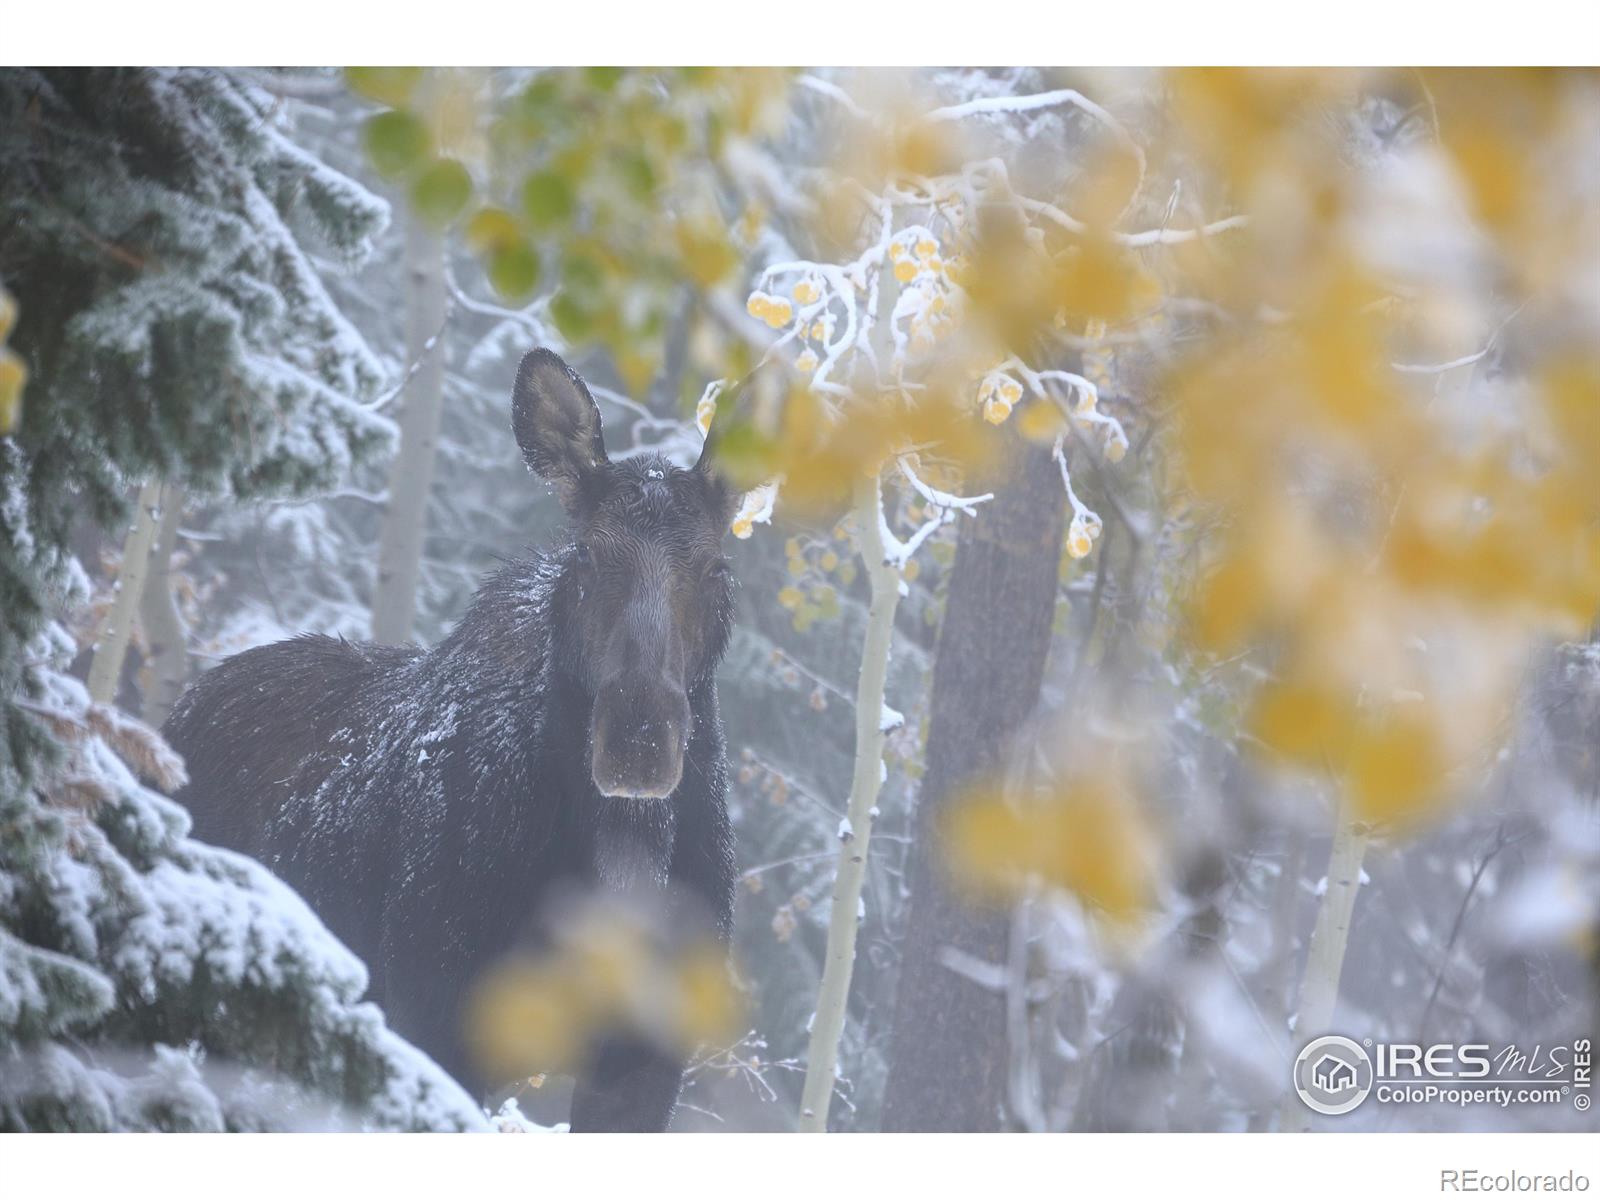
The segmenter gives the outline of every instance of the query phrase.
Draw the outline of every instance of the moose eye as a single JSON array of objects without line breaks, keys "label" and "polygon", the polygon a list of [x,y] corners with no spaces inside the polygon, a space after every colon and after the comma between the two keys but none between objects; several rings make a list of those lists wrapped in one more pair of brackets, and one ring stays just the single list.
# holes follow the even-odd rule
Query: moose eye
[{"label": "moose eye", "polygon": [[705,579],[709,582],[724,582],[732,576],[731,565],[726,558],[717,558],[709,561],[704,568]]},{"label": "moose eye", "polygon": [[580,541],[576,544],[574,558],[577,565],[582,568],[587,568],[592,565],[592,556],[588,544]]}]

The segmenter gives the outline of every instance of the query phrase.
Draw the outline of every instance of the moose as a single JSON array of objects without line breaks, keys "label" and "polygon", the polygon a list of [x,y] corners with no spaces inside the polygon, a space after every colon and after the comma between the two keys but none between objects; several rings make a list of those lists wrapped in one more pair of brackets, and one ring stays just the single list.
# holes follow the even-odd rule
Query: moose
[{"label": "moose", "polygon": [[[371,993],[395,1028],[481,1096],[499,1080],[485,1079],[468,1050],[462,1008],[475,978],[555,916],[572,889],[643,892],[667,923],[729,942],[734,878],[725,748],[714,674],[731,634],[734,581],[720,546],[739,496],[713,469],[709,444],[692,469],[655,454],[608,460],[598,408],[585,382],[554,352],[537,348],[521,360],[512,393],[512,429],[527,465],[550,484],[570,517],[572,537],[559,549],[510,562],[483,583],[455,631],[429,651],[308,634],[234,655],[201,677],[175,708],[163,731],[188,764],[189,782],[177,797],[192,812],[195,836],[259,858],[303,895],[329,927],[369,966]],[[595,1036],[572,1095],[572,1130],[655,1131],[667,1128],[686,1067],[681,1054],[624,1029]]]}]

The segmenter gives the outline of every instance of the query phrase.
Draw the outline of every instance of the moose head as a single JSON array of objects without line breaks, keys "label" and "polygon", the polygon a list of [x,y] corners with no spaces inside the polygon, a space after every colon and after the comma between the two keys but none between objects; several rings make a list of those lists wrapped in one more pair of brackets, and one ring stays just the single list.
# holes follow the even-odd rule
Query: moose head
[{"label": "moose head", "polygon": [[513,392],[513,428],[526,463],[552,486],[572,521],[574,540],[564,555],[564,584],[551,635],[558,666],[589,699],[590,769],[594,786],[607,797],[667,798],[678,788],[693,724],[693,696],[709,686],[731,630],[734,581],[720,547],[739,497],[712,469],[708,445],[693,468],[685,470],[652,453],[611,462],[605,450],[599,409],[584,381],[557,354],[539,348],[522,359]]}]

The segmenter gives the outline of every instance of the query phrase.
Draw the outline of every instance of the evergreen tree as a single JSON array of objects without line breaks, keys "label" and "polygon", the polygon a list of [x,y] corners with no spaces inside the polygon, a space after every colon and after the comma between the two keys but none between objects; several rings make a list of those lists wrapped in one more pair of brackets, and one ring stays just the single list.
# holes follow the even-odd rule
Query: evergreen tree
[{"label": "evergreen tree", "polygon": [[98,70],[0,71],[0,273],[23,307],[10,343],[31,377],[20,414],[0,446],[0,1129],[257,1128],[336,1123],[385,1128],[468,1128],[482,1123],[470,1099],[428,1060],[389,1032],[376,1008],[358,1003],[366,972],[293,895],[255,862],[187,840],[188,816],[157,792],[180,783],[183,767],[152,731],[91,697],[65,670],[73,642],[51,615],[84,600],[88,584],[69,543],[80,517],[106,527],[124,516],[129,485],[159,477],[201,498],[291,496],[327,487],[392,443],[392,424],[367,408],[382,376],[377,362],[323,289],[310,254],[356,263],[387,219],[386,205],[281,136],[270,99],[224,71]]}]

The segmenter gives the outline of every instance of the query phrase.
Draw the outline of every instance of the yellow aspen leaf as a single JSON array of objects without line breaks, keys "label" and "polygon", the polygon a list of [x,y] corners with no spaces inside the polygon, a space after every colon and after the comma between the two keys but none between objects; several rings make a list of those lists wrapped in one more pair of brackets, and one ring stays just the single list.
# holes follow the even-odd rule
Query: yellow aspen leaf
[{"label": "yellow aspen leaf", "polygon": [[705,1043],[717,1044],[725,1042],[737,1035],[742,1009],[738,994],[731,981],[723,952],[714,947],[702,947],[686,952],[676,969],[676,1000],[673,1032],[681,1049],[688,1052]]},{"label": "yellow aspen leaf", "polygon": [[468,1031],[475,1055],[484,1068],[507,1077],[537,1070],[567,1072],[575,1068],[587,1033],[583,998],[563,972],[540,965],[519,961],[496,969],[476,988],[468,1007]]},{"label": "yellow aspen leaf", "polygon": [[1054,404],[1036,402],[1027,405],[1019,415],[1017,427],[1023,435],[1032,441],[1044,444],[1051,443],[1066,430],[1065,418]]},{"label": "yellow aspen leaf", "polygon": [[1098,779],[1076,782],[1055,795],[1020,806],[1009,804],[999,788],[979,788],[954,806],[946,820],[945,845],[951,847],[951,867],[959,880],[980,895],[998,899],[1012,894],[1032,876],[1077,894],[1084,902],[1120,923],[1133,919],[1148,906],[1151,887],[1149,838],[1129,799]]},{"label": "yellow aspen leaf", "polygon": [[983,415],[986,422],[995,425],[1003,424],[1012,412],[1012,404],[996,394],[983,403]]},{"label": "yellow aspen leaf", "polygon": [[1053,285],[1056,304],[1072,321],[1085,322],[1094,318],[1120,322],[1153,310],[1160,303],[1161,291],[1156,279],[1131,256],[1121,252],[1109,241],[1097,238],[1088,241],[1057,265]]},{"label": "yellow aspen leaf", "polygon": [[739,263],[740,256],[721,227],[711,221],[681,221],[674,227],[674,236],[681,261],[687,274],[701,287],[710,288],[725,279]]},{"label": "yellow aspen leaf", "polygon": [[516,244],[521,241],[521,228],[514,215],[502,208],[487,207],[472,215],[463,232],[469,248],[479,255],[488,255]]},{"label": "yellow aspen leaf", "polygon": [[708,434],[717,411],[717,401],[713,398],[702,398],[696,405],[696,425],[703,436]]},{"label": "yellow aspen leaf", "polygon": [[1490,225],[1503,228],[1513,223],[1524,207],[1528,190],[1525,175],[1528,168],[1518,147],[1503,133],[1474,123],[1460,122],[1451,127],[1444,139],[1445,146],[1468,189],[1478,211]]},{"label": "yellow aspen leaf", "polygon": [[1199,647],[1215,654],[1230,654],[1257,628],[1264,613],[1267,584],[1254,563],[1245,554],[1234,554],[1219,565],[1200,585],[1188,614],[1192,638]]},{"label": "yellow aspen leaf", "polygon": [[1592,509],[1600,510],[1600,358],[1569,358],[1552,365],[1544,374],[1543,389],[1545,404],[1553,429],[1556,450],[1573,471],[1571,482]]},{"label": "yellow aspen leaf", "polygon": [[792,304],[788,299],[781,297],[770,297],[763,318],[770,327],[778,328],[787,323],[791,319],[793,312]]},{"label": "yellow aspen leaf", "polygon": [[11,350],[0,347],[0,435],[6,435],[15,431],[21,420],[22,394],[27,378],[27,369],[22,359]]},{"label": "yellow aspen leaf", "polygon": [[630,349],[613,356],[616,368],[630,394],[635,397],[642,397],[647,393],[660,365],[659,359],[656,355],[637,349]]},{"label": "yellow aspen leaf", "polygon": [[1256,698],[1249,724],[1252,735],[1271,752],[1295,763],[1314,768],[1334,768],[1344,763],[1355,733],[1357,717],[1354,697],[1337,691],[1321,682],[1302,679],[1290,679],[1269,684]]},{"label": "yellow aspen leaf", "polygon": [[1446,769],[1439,740],[1425,710],[1413,711],[1409,709],[1392,713],[1379,724],[1359,730],[1351,745],[1348,779],[1353,813],[1357,820],[1373,824],[1408,826],[1425,817],[1437,804],[1445,782]]}]

